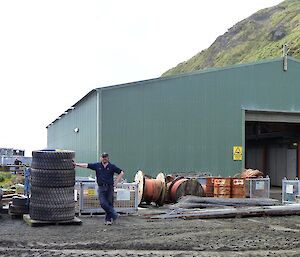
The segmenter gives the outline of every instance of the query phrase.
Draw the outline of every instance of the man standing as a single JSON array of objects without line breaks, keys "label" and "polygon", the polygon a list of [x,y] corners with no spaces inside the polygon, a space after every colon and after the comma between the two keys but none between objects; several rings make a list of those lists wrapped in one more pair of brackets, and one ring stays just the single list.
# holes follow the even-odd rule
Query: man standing
[{"label": "man standing", "polygon": [[[121,182],[121,180],[124,175],[124,171],[109,162],[109,155],[103,152],[100,158],[100,162],[94,163],[75,163],[75,167],[76,166],[83,168],[88,168],[96,171],[96,175],[97,183],[99,188],[98,193],[99,198],[101,207],[105,210],[106,214],[105,220],[106,225],[110,225],[116,220],[118,216],[114,209],[113,204],[114,190],[114,186]],[[118,175],[115,181],[113,180],[114,173],[117,173]]]},{"label": "man standing", "polygon": [[15,171],[14,174],[16,174],[20,171],[20,167],[18,166],[22,165],[22,161],[20,161],[17,157],[14,162]]}]

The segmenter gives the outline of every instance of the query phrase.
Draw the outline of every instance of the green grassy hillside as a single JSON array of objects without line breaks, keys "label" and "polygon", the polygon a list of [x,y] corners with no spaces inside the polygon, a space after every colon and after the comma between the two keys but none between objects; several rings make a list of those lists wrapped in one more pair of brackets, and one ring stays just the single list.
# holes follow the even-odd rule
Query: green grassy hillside
[{"label": "green grassy hillside", "polygon": [[212,45],[207,49],[200,52],[187,61],[181,63],[164,73],[162,76],[174,75],[179,73],[188,72],[211,67],[222,67],[235,64],[244,63],[270,58],[279,57],[282,55],[282,45],[287,43],[290,48],[289,55],[300,59],[300,0],[287,0],[276,6],[261,10],[244,20],[238,23],[231,28],[224,34],[218,37]]}]

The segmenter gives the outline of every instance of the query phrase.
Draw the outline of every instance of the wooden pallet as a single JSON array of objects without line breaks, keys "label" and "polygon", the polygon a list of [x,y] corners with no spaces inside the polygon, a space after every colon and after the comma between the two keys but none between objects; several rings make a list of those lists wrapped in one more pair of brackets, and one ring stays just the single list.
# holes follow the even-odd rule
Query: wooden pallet
[{"label": "wooden pallet", "polygon": [[42,226],[53,225],[81,225],[82,223],[82,222],[78,217],[74,217],[74,219],[65,221],[47,221],[35,220],[31,219],[29,214],[24,214],[23,217],[23,219],[29,226],[34,227]]}]

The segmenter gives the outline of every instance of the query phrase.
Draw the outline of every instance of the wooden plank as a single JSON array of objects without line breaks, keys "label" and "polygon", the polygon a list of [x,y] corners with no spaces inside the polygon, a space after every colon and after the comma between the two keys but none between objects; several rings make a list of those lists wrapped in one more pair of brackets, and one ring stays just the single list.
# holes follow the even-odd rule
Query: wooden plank
[{"label": "wooden plank", "polygon": [[78,217],[74,217],[74,219],[65,221],[45,221],[35,220],[31,219],[29,214],[24,214],[23,217],[23,219],[29,226],[34,227],[50,225],[81,225],[82,223],[82,222]]}]

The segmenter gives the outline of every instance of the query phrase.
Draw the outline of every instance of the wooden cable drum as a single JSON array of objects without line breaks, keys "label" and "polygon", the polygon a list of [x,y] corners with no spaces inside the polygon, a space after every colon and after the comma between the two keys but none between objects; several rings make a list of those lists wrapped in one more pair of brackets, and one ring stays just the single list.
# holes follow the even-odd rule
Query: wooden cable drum
[{"label": "wooden cable drum", "polygon": [[173,176],[173,178],[171,181],[170,179],[168,183],[167,181],[167,193],[165,198],[165,202],[167,203],[171,203],[172,202],[171,197],[171,190],[174,184],[179,180],[183,179],[185,177],[180,176],[175,178]]},{"label": "wooden cable drum", "polygon": [[161,181],[162,189],[161,188],[161,193],[159,198],[156,202],[156,204],[160,206],[164,205],[166,196],[167,194],[167,187],[166,178],[164,174],[164,172],[163,174],[162,172],[157,175],[156,180],[157,180]]},{"label": "wooden cable drum", "polygon": [[241,178],[232,178],[232,186],[231,197],[234,198],[245,198],[246,194],[245,185],[245,179]]},{"label": "wooden cable drum", "polygon": [[138,205],[140,205],[141,201],[142,203],[144,188],[144,183],[145,181],[144,176],[144,172],[140,170],[136,173],[135,178],[135,183],[137,183],[138,187]]},{"label": "wooden cable drum", "polygon": [[167,183],[167,188],[165,198],[165,203],[170,203],[170,197],[169,199],[170,194],[171,184],[174,182],[171,181]]},{"label": "wooden cable drum", "polygon": [[214,181],[214,197],[226,198],[230,198],[231,196],[231,185],[232,179],[230,178],[215,178]]},{"label": "wooden cable drum", "polygon": [[145,178],[144,192],[143,196],[143,200],[147,203],[155,202],[156,203],[160,198],[163,186],[161,181],[156,179],[151,179]]},{"label": "wooden cable drum", "polygon": [[197,179],[192,179],[182,178],[177,179],[174,183],[170,185],[169,192],[169,197],[170,201],[174,203],[178,201],[181,197],[186,195],[203,196],[203,191],[202,187],[198,181]]},{"label": "wooden cable drum", "polygon": [[164,202],[166,188],[164,174],[162,173],[158,174],[157,178],[155,179],[147,175],[145,175],[143,171],[138,171],[136,175],[135,176],[135,181],[138,185],[138,199],[139,205],[141,202],[145,202],[149,204],[153,202],[161,206]]}]

